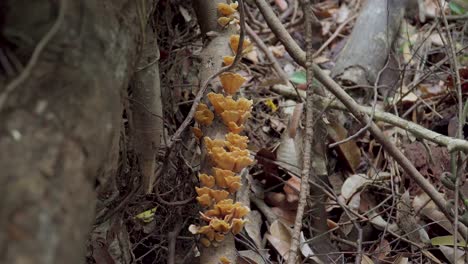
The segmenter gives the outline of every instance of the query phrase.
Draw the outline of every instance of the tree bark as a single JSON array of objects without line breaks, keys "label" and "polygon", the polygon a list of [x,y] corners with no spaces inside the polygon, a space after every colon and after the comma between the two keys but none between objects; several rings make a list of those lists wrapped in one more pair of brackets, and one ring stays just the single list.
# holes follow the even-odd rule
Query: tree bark
[{"label": "tree bark", "polygon": [[408,2],[407,0],[387,0],[383,1],[366,1],[345,47],[340,53],[337,61],[332,73],[332,77],[336,78],[342,82],[360,85],[373,85],[377,77],[378,73],[384,66],[387,59],[395,38],[397,36],[401,21],[403,18],[405,9]]},{"label": "tree bark", "polygon": [[[142,2],[126,0],[80,1],[62,0],[58,1],[38,0],[33,2],[25,0],[8,0],[4,3],[8,12],[4,18],[1,35],[12,45],[29,54],[56,20],[60,12],[64,12],[59,29],[41,53],[29,74],[6,98],[4,106],[0,111],[0,147],[1,159],[0,190],[3,195],[0,201],[0,263],[83,263],[85,243],[94,216],[95,184],[105,184],[107,178],[115,176],[103,173],[101,179],[97,177],[98,171],[109,157],[114,136],[119,130],[121,107],[120,92],[127,87],[129,76],[135,63],[138,39],[141,34],[137,5]],[[31,45],[14,36],[29,36]],[[2,84],[0,93],[5,92],[6,86]]]},{"label": "tree bark", "polygon": [[132,82],[132,99],[130,102],[132,111],[133,123],[133,142],[135,146],[135,151],[138,157],[140,169],[142,175],[141,186],[142,193],[147,194],[152,192],[153,185],[155,181],[156,155],[161,143],[161,136],[163,132],[163,115],[161,95],[161,88],[159,72],[159,51],[157,41],[157,34],[153,30],[150,25],[147,25],[146,35],[137,71]]}]

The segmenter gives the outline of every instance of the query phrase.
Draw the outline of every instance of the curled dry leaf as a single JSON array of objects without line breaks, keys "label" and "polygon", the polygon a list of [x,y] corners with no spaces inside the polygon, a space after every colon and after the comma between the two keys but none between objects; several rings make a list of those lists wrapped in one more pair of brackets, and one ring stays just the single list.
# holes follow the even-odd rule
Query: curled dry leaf
[{"label": "curled dry leaf", "polygon": [[341,189],[341,197],[344,198],[345,202],[348,202],[351,197],[356,193],[361,190],[364,185],[371,182],[371,180],[364,174],[354,174],[346,179]]}]

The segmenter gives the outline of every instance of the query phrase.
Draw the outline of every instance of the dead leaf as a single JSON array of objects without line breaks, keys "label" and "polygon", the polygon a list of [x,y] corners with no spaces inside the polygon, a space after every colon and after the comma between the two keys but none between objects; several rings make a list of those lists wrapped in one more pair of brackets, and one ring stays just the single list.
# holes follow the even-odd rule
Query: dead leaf
[{"label": "dead leaf", "polygon": [[249,237],[253,240],[255,244],[259,249],[263,248],[261,235],[260,233],[262,222],[261,214],[257,211],[256,210],[252,210],[246,217],[247,221],[248,220],[245,224],[245,229]]},{"label": "dead leaf", "polygon": [[282,223],[280,221],[276,220],[271,224],[269,229],[269,233],[266,234],[267,239],[284,259],[287,260],[288,256],[288,254],[291,242],[291,235],[292,231]]},{"label": "dead leaf", "polygon": [[306,241],[306,240],[302,231],[300,234],[300,250],[303,256],[314,261],[314,263],[323,264],[323,263],[316,255]]},{"label": "dead leaf", "polygon": [[[258,252],[251,250],[238,251],[239,255],[236,263],[241,264],[265,264],[265,263],[264,259],[260,256]],[[263,254],[265,259],[270,259],[268,252],[265,250],[260,250],[260,253]]]},{"label": "dead leaf", "polygon": [[446,218],[444,214],[439,210],[435,204],[426,193],[421,193],[414,197],[412,205],[415,211],[420,213],[434,222],[441,226],[447,231],[451,234],[453,234],[453,228],[450,221]]},{"label": "dead leaf", "polygon": [[343,197],[344,198],[347,203],[351,197],[356,193],[365,185],[372,181],[364,174],[354,174],[346,179],[341,189],[341,197]]},{"label": "dead leaf", "polygon": [[439,246],[440,251],[441,251],[446,258],[447,259],[448,259],[451,264],[463,264],[465,263],[464,259],[465,253],[463,250],[457,249],[457,261],[455,262],[453,258],[454,253],[454,249],[453,247],[445,246]]},{"label": "dead leaf", "polygon": [[[354,173],[359,165],[360,163],[361,155],[360,150],[355,141],[356,140],[351,140],[339,145],[335,148],[339,154],[340,160],[344,161],[347,167]],[[347,130],[343,126],[336,122],[331,121],[327,127],[328,135],[332,143],[337,142],[345,139],[349,136]]]},{"label": "dead leaf", "polygon": [[362,255],[361,264],[374,264],[374,263],[371,258],[366,255]]},{"label": "dead leaf", "polygon": [[290,226],[294,225],[296,213],[296,211],[289,210],[279,207],[272,207],[271,209],[275,215],[276,215],[288,225]]}]

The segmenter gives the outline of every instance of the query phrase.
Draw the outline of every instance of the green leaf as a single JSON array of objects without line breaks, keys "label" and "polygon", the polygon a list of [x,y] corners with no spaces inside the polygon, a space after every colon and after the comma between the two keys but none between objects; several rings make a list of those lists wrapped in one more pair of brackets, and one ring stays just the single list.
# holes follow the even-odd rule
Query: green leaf
[{"label": "green leaf", "polygon": [[306,72],[304,71],[296,71],[298,72],[294,72],[290,78],[290,79],[293,83],[300,84],[306,84],[307,81],[306,76]]},{"label": "green leaf", "polygon": [[157,206],[153,208],[145,211],[136,215],[135,218],[139,219],[146,223],[153,221],[155,212],[156,212],[157,208]]},{"label": "green leaf", "polygon": [[450,10],[455,14],[458,15],[462,15],[466,12],[461,6],[454,2],[450,2],[449,5]]},{"label": "green leaf", "polygon": [[[447,236],[443,236],[435,237],[431,239],[431,244],[434,246],[453,246],[454,244],[454,237],[451,235]],[[467,247],[467,243],[463,241],[462,242],[458,242],[458,246],[465,247]]]}]

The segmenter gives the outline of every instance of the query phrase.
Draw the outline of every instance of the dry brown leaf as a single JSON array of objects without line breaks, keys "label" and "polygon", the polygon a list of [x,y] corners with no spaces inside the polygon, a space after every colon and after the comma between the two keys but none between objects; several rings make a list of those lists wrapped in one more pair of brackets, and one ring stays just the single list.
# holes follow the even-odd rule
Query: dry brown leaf
[{"label": "dry brown leaf", "polygon": [[279,207],[272,207],[271,209],[275,215],[276,215],[288,225],[290,226],[294,225],[296,213],[296,211],[293,211],[289,210]]},{"label": "dry brown leaf", "polygon": [[267,239],[284,259],[287,260],[288,256],[288,254],[291,242],[291,233],[292,233],[291,229],[287,227],[281,222],[277,220],[270,225],[269,231],[270,232],[265,235]]},{"label": "dry brown leaf", "polygon": [[[344,143],[337,146],[336,149],[338,153],[341,160],[345,162],[346,166],[354,173],[359,165],[360,164],[361,154],[360,150],[355,141],[356,140],[349,140]],[[331,122],[327,128],[328,133],[329,137],[332,142],[337,142],[345,139],[349,136],[347,130],[343,126],[336,122]]]}]

